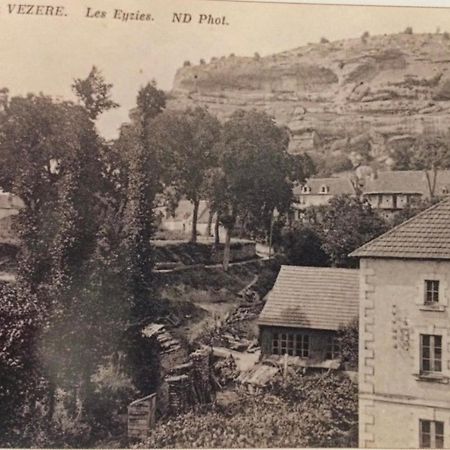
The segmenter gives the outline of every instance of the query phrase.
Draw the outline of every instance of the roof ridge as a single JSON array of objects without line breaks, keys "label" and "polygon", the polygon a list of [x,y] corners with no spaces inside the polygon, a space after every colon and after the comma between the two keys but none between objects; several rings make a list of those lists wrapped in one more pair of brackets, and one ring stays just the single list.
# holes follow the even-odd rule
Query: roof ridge
[{"label": "roof ridge", "polygon": [[394,227],[381,235],[367,242],[355,250],[351,252],[348,256],[353,257],[357,257],[359,253],[369,246],[385,237],[390,235],[418,218],[426,214],[440,206],[444,205],[446,203],[450,203],[450,198],[447,198],[433,205],[428,208]]},{"label": "roof ridge", "polygon": [[346,271],[352,272],[356,272],[360,269],[350,268],[332,267],[324,266],[326,267],[318,266],[305,266],[293,265],[283,264],[282,263],[281,268],[291,268],[304,270],[305,269],[313,271],[322,270]]}]

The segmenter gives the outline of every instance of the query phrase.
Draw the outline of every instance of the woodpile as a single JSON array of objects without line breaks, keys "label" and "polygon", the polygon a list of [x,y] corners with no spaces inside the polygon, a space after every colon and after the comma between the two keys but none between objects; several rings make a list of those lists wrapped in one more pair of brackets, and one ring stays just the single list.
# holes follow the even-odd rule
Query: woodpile
[{"label": "woodpile", "polygon": [[189,355],[189,361],[185,363],[174,366],[164,380],[168,386],[169,412],[172,414],[178,414],[184,412],[194,405],[210,403],[213,399],[214,395],[214,390],[212,382],[211,350],[208,348],[202,348]]},{"label": "woodpile", "polygon": [[174,415],[176,415],[188,411],[194,402],[194,396],[191,376],[184,374],[176,375],[166,377],[165,380],[167,382],[169,391],[169,412]]},{"label": "woodpile", "polygon": [[197,403],[203,404],[210,403],[213,399],[213,389],[211,381],[211,373],[212,369],[211,360],[211,350],[207,348],[202,348],[190,354],[190,360],[192,364],[192,369],[191,371],[194,389],[196,396]]}]

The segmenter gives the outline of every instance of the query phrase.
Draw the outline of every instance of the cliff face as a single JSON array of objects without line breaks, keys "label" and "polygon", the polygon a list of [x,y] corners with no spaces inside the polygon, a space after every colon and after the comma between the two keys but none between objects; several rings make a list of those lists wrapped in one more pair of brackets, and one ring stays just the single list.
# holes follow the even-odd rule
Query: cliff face
[{"label": "cliff face", "polygon": [[206,106],[221,119],[225,119],[237,108],[264,110],[275,118],[279,124],[288,126],[292,133],[291,152],[309,151],[330,154],[344,153],[356,159],[373,160],[389,165],[389,152],[402,142],[409,142],[422,133],[447,132],[450,124],[450,37],[446,34],[396,34],[308,45],[304,47],[265,57],[241,57],[231,56],[214,60],[207,64],[182,67],[176,74],[169,107],[178,109],[198,105]]}]

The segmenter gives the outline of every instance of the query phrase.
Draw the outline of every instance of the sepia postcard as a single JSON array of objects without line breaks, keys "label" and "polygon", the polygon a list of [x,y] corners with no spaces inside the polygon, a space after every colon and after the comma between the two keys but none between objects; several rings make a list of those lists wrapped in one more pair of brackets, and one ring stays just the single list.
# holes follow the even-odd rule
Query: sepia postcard
[{"label": "sepia postcard", "polygon": [[0,4],[0,358],[0,448],[450,448],[450,2],[358,1],[134,0],[37,0],[32,3],[3,0]]}]

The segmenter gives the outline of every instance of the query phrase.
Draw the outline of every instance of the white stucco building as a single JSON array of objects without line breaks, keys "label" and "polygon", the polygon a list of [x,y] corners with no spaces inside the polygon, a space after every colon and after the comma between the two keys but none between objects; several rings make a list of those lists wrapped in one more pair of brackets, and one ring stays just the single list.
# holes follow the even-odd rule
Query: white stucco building
[{"label": "white stucco building", "polygon": [[359,446],[389,448],[450,447],[450,201],[446,200],[432,207],[356,250],[352,255],[360,258],[360,315],[359,380]]}]

